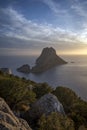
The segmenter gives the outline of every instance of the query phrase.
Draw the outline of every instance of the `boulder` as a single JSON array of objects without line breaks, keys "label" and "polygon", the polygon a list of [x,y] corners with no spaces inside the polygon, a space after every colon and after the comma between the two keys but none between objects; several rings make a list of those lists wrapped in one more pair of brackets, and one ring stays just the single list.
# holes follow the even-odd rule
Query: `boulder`
[{"label": "boulder", "polygon": [[20,118],[17,118],[13,113],[9,107],[6,103],[1,97],[0,100],[0,130],[31,130],[31,129],[26,121]]},{"label": "boulder", "polygon": [[38,73],[43,72],[49,69],[59,65],[66,64],[67,62],[63,60],[63,59],[58,56],[57,55],[55,49],[51,47],[49,49],[48,47],[43,49],[41,54],[37,60],[36,59],[36,64],[32,69],[31,71],[34,73]]},{"label": "boulder", "polygon": [[18,73],[19,72],[26,73],[30,73],[30,66],[27,64],[23,65],[21,67],[17,68]]},{"label": "boulder", "polygon": [[48,115],[52,113],[53,112],[57,112],[62,114],[65,115],[65,114],[62,104],[58,101],[57,97],[50,93],[48,94],[46,94],[43,96],[31,106],[31,109],[26,113],[29,114],[30,118],[32,119],[36,119],[41,117],[41,115],[46,114],[44,115]]}]

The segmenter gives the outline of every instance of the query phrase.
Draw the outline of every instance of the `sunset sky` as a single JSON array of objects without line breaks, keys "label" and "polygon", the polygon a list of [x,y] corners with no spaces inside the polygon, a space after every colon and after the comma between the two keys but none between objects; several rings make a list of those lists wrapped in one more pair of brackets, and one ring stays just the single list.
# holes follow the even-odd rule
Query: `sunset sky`
[{"label": "sunset sky", "polygon": [[51,46],[55,48],[58,54],[87,54],[87,0],[0,0],[0,55],[22,55],[39,54],[44,47],[51,47]]}]

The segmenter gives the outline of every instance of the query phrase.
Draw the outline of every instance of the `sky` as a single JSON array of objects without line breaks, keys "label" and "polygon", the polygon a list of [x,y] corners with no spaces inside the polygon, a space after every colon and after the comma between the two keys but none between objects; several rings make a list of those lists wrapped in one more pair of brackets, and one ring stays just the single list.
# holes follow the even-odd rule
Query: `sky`
[{"label": "sky", "polygon": [[52,47],[56,49],[58,55],[59,54],[87,54],[87,0],[0,0],[0,55],[35,55],[39,54],[44,47]]}]

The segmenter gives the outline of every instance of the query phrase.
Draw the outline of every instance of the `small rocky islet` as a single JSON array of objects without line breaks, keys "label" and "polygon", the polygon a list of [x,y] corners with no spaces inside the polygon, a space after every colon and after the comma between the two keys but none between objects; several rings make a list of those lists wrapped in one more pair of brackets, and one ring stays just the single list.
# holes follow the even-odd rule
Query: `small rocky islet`
[{"label": "small rocky islet", "polygon": [[56,66],[66,64],[68,63],[65,61],[57,55],[55,49],[51,47],[49,47],[51,48],[47,47],[43,49],[40,56],[36,59],[36,62],[34,68],[33,66],[31,70],[29,65],[24,65],[18,68],[17,71],[25,73],[31,73],[29,72],[34,73],[39,73],[44,72]]},{"label": "small rocky islet", "polygon": [[30,73],[30,66],[27,64],[22,65],[21,67],[17,68],[18,73],[19,72],[26,73]]}]

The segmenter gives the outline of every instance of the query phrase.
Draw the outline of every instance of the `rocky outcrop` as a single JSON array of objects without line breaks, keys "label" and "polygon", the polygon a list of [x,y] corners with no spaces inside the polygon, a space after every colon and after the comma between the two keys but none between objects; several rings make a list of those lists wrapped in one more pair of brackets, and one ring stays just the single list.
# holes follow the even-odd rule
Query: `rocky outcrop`
[{"label": "rocky outcrop", "polygon": [[18,68],[17,69],[18,72],[26,73],[30,73],[30,66],[27,64],[24,65]]},{"label": "rocky outcrop", "polygon": [[1,97],[0,99],[0,130],[31,130],[31,129],[26,121],[22,119],[18,119],[13,113],[10,109],[9,107],[6,103]]},{"label": "rocky outcrop", "polygon": [[0,72],[1,71],[6,74],[12,74],[12,73],[11,69],[7,68],[0,68]]},{"label": "rocky outcrop", "polygon": [[48,94],[47,94],[43,96],[31,106],[31,110],[28,112],[27,113],[28,116],[28,113],[31,119],[36,119],[41,117],[41,115],[46,114],[44,115],[48,115],[52,113],[53,112],[57,112],[62,114],[65,115],[65,114],[62,104],[58,101],[57,97],[50,93]]},{"label": "rocky outcrop", "polygon": [[36,64],[32,69],[31,71],[34,73],[43,72],[49,69],[58,65],[66,64],[67,62],[62,59],[58,56],[57,55],[55,49],[51,47],[49,49],[48,47],[43,49],[41,54],[37,60],[36,59]]}]

